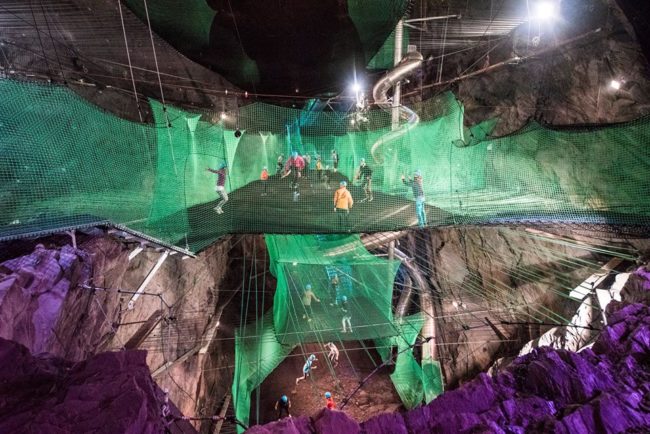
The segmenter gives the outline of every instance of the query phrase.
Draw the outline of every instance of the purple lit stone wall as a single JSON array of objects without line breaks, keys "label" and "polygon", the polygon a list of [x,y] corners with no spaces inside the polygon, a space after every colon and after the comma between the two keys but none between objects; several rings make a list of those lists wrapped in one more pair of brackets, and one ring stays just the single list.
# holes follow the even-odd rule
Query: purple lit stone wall
[{"label": "purple lit stone wall", "polygon": [[248,432],[252,434],[308,434],[312,433],[361,434],[488,433],[617,433],[621,432],[640,433],[650,431],[650,307],[646,304],[630,304],[612,303],[608,313],[608,326],[593,346],[578,353],[542,347],[527,355],[517,359],[505,370],[493,378],[483,374],[455,390],[446,393],[427,405],[402,414],[383,414],[359,424],[346,416],[344,412],[324,410],[312,417],[298,417],[251,428]]}]

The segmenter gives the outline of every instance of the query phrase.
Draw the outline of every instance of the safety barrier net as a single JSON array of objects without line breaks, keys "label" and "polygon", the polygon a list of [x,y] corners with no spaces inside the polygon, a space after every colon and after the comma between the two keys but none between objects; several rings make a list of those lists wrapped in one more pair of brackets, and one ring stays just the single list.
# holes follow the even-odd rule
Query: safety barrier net
[{"label": "safety barrier net", "polygon": [[[300,236],[266,235],[266,243],[270,258],[270,270],[277,280],[272,310],[237,331],[235,344],[236,360],[233,388],[233,400],[237,418],[246,423],[250,413],[250,395],[295,347],[316,343],[327,354],[326,343],[331,342],[341,348],[344,341],[375,340],[377,350],[384,361],[395,366],[391,378],[402,401],[408,409],[429,401],[442,392],[442,378],[439,365],[428,365],[428,378],[412,353],[423,324],[424,313],[393,319],[392,308],[393,285],[400,261],[378,258],[367,251],[357,235],[304,235]],[[248,304],[258,304],[259,300],[248,300]],[[330,367],[332,375],[336,376],[336,370]]]},{"label": "safety barrier net", "polygon": [[[463,128],[463,109],[450,93],[414,106],[422,121],[402,137],[380,146],[374,157],[370,149],[390,128],[390,114],[375,109],[363,114],[367,121],[351,123],[356,114],[329,111],[322,102],[312,101],[302,110],[255,103],[243,107],[236,113],[192,113],[150,101],[156,124],[144,125],[123,120],[94,107],[66,88],[0,79],[0,198],[0,238],[106,221],[118,223],[171,244],[197,252],[226,233],[356,233],[400,229],[424,224],[431,226],[512,222],[576,222],[647,225],[650,221],[650,205],[647,194],[650,189],[650,118],[645,118],[619,125],[552,130],[534,123],[506,137],[490,138],[489,134],[497,120],[488,120],[470,129]],[[335,212],[334,194],[343,180],[355,203],[349,212]],[[308,163],[294,181],[295,169],[284,178],[286,161],[293,151],[307,157]],[[216,191],[217,175],[205,169],[217,170],[222,164],[228,168],[222,192]],[[370,189],[359,172],[362,157],[372,171]],[[421,175],[421,190],[409,182],[417,170]],[[228,202],[216,208],[224,193],[228,193]],[[269,179],[261,180],[263,167],[268,169]]]}]

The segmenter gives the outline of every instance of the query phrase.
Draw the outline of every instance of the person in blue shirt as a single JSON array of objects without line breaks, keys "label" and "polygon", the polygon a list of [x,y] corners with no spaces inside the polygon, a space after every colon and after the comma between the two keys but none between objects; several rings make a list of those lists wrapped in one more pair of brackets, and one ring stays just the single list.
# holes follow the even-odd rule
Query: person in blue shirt
[{"label": "person in blue shirt", "polygon": [[314,362],[318,360],[314,354],[311,354],[307,359],[303,367],[303,373],[302,377],[298,377],[296,380],[296,385],[301,381],[305,379],[309,376],[310,376],[312,370],[318,368],[315,366],[313,366]]},{"label": "person in blue shirt", "polygon": [[414,197],[416,202],[416,213],[418,221],[419,227],[425,227],[427,223],[427,219],[424,206],[425,202],[425,198],[424,194],[422,174],[420,170],[414,172],[413,180],[409,176],[407,179],[403,174],[401,178],[404,184],[411,187],[413,192]]}]

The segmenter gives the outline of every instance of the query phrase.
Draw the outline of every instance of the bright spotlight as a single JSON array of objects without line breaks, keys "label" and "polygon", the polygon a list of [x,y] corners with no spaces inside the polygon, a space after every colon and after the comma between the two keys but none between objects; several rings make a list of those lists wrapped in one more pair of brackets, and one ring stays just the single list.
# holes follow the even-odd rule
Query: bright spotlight
[{"label": "bright spotlight", "polygon": [[618,80],[612,80],[609,85],[611,89],[618,90],[621,88],[621,82]]},{"label": "bright spotlight", "polygon": [[351,90],[356,94],[360,92],[361,91],[361,87],[359,83],[357,82],[356,82],[351,85]]},{"label": "bright spotlight", "polygon": [[225,112],[221,112],[220,114],[220,118],[221,120],[225,120],[227,118],[227,114]]},{"label": "bright spotlight", "polygon": [[553,1],[543,0],[537,2],[534,8],[534,18],[538,20],[545,21],[552,20],[558,16],[558,12],[557,3]]}]

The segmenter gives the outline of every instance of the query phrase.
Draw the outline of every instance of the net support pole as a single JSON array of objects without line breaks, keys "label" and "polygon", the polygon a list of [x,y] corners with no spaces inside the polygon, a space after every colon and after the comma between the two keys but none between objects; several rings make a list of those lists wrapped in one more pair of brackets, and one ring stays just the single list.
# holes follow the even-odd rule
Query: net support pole
[{"label": "net support pole", "polygon": [[133,295],[131,299],[128,304],[128,308],[132,309],[134,304],[143,292],[155,275],[169,255],[171,253],[166,249],[161,255],[158,260],[144,280]]},{"label": "net support pole", "polygon": [[[395,85],[392,101],[391,122],[391,130],[397,130],[399,127],[400,114],[399,107],[401,103],[401,82],[398,81]],[[400,20],[397,24],[395,30],[394,57],[394,66],[397,66],[401,62],[403,55],[402,50],[404,21]]]}]

